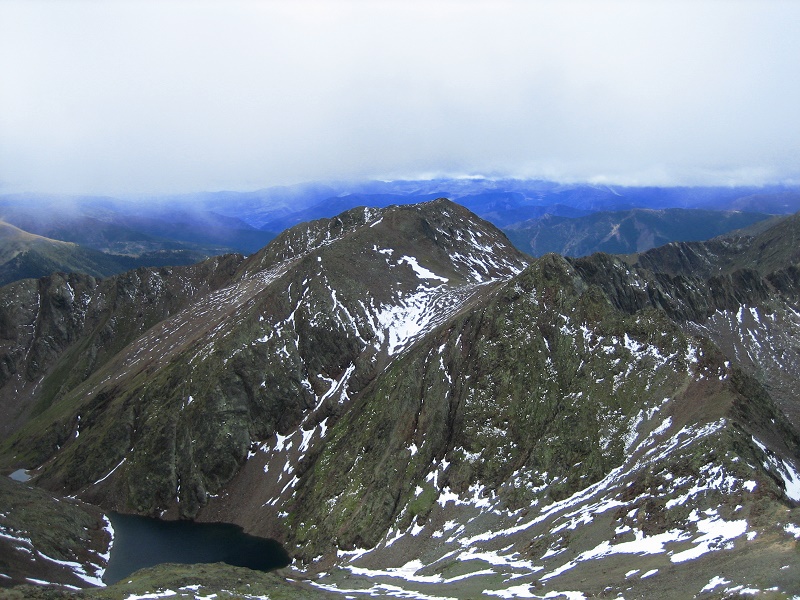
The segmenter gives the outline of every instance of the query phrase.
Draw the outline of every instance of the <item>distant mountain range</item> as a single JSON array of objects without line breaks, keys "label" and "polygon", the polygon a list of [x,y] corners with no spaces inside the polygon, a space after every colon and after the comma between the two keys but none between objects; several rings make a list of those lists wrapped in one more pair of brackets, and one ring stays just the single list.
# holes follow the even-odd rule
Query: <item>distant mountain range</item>
[{"label": "distant mountain range", "polygon": [[158,250],[146,252],[133,256],[106,253],[69,242],[47,238],[26,232],[0,220],[0,286],[21,279],[43,277],[55,272],[70,272],[83,273],[97,277],[103,277],[144,266],[162,266],[191,264],[208,257],[204,253],[190,250]]},{"label": "distant mountain range", "polygon": [[[302,587],[297,593],[438,598],[504,597],[714,598],[739,594],[789,597],[798,594],[800,519],[800,352],[800,213],[765,221],[708,242],[676,242],[638,254],[530,258],[515,248],[498,228],[452,201],[439,199],[414,205],[356,209],[289,228],[250,257],[232,254],[184,267],[141,269],[100,280],[77,274],[19,281],[0,288],[0,409],[5,438],[0,445],[0,464],[6,473],[24,467],[42,493],[38,500],[2,491],[14,507],[34,501],[54,508],[53,498],[75,497],[98,508],[171,518],[237,522],[251,533],[279,538],[294,561],[279,583]],[[16,507],[0,512],[0,551],[16,559],[8,581],[19,584],[36,571],[58,583],[84,586],[77,573],[102,574],[103,535],[90,539],[83,528],[103,520],[87,508],[50,519],[83,525],[66,527],[56,548],[60,570],[34,571],[42,524],[19,518]],[[96,593],[114,597],[193,587],[220,596],[239,576],[221,566],[187,581],[185,568],[163,566]]]},{"label": "distant mountain range", "polygon": [[549,252],[553,252],[567,256],[586,256],[595,252],[622,254],[641,252],[675,241],[702,241],[768,219],[771,214],[699,209],[634,209],[623,211],[602,211],[579,217],[571,218],[549,214],[533,220],[503,228],[510,240],[520,249],[534,256],[540,256]]},{"label": "distant mountain range", "polygon": [[187,249],[213,254],[233,251],[249,254],[264,246],[275,234],[256,230],[239,219],[189,207],[162,206],[156,202],[136,202],[105,198],[45,197],[30,195],[0,196],[0,219],[31,233],[78,244],[108,253],[137,255],[143,252],[162,250]]},{"label": "distant mountain range", "polygon": [[785,214],[800,211],[800,187],[783,186],[717,187],[633,187],[561,183],[535,180],[435,179],[431,180],[339,182],[271,188],[252,192],[224,192],[182,195],[159,199],[177,206],[191,207],[239,218],[254,227],[276,232],[305,221],[330,217],[350,208],[361,206],[381,207],[425,201],[438,197],[447,197],[500,227],[505,227],[547,214],[574,217],[600,211],[616,211],[637,208],[661,209],[674,208],[692,208]]},{"label": "distant mountain range", "polygon": [[54,272],[77,272],[102,277],[144,266],[156,267],[192,264],[215,255],[236,252],[249,254],[263,247],[275,234],[255,229],[238,219],[203,211],[179,210],[147,204],[140,204],[105,198],[64,198],[20,196],[7,196],[0,199],[0,285],[23,278],[42,277]]},{"label": "distant mountain range", "polygon": [[276,233],[299,223],[329,217],[360,205],[377,208],[418,202],[446,196],[503,229],[519,249],[536,256],[551,251],[577,256],[600,252],[637,252],[671,241],[703,240],[767,217],[800,210],[800,189],[780,187],[633,188],[518,180],[440,179],[427,181],[357,182],[300,185],[247,192],[217,192],[130,200],[104,197],[68,197],[25,195],[0,196],[0,219],[30,234],[79,245],[68,250],[66,246],[22,250],[6,236],[0,243],[0,256],[12,257],[0,264],[0,285],[25,277],[40,277],[53,272],[76,271],[103,277],[136,267],[192,264],[207,257],[233,252],[249,255],[261,249]]}]

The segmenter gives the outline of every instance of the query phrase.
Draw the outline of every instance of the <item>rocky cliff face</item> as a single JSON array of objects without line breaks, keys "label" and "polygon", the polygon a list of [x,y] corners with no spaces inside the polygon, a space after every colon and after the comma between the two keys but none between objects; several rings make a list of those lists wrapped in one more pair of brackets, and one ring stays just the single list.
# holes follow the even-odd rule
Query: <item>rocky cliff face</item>
[{"label": "rocky cliff face", "polygon": [[[328,570],[317,585],[344,592],[360,576],[359,586],[379,593],[401,584],[403,593],[528,595],[580,589],[592,594],[657,590],[676,597],[732,583],[791,591],[798,563],[786,554],[798,528],[800,439],[796,419],[798,288],[794,217],[752,236],[703,244],[674,245],[635,257],[597,255],[579,260],[547,255],[529,264],[497,229],[446,200],[419,205],[353,211],[288,230],[258,254],[203,267],[210,281],[191,298],[180,293],[178,269],[154,297],[141,272],[93,283],[90,306],[105,306],[109,318],[129,314],[121,341],[103,346],[96,322],[63,308],[62,338],[39,334],[57,327],[55,318],[20,318],[7,300],[9,373],[21,373],[29,348],[59,338],[46,361],[49,396],[27,376],[28,402],[39,414],[2,445],[3,464],[35,468],[37,484],[118,510],[174,517],[235,521],[255,533],[279,537],[307,571]],[[126,282],[133,286],[117,305],[107,296]],[[66,364],[91,365],[67,377],[57,369]],[[10,286],[0,292],[20,296],[27,288]],[[755,558],[741,568],[743,553]]]},{"label": "rocky cliff face", "polygon": [[56,274],[37,280],[23,280],[0,288],[0,402],[2,432],[7,435],[27,419],[40,413],[87,378],[129,343],[157,323],[230,280],[243,257],[230,254],[188,267],[137,270],[104,280],[80,274]]},{"label": "rocky cliff face", "polygon": [[[765,229],[746,230],[704,243],[673,243],[627,259],[627,264],[616,258],[600,255],[578,260],[573,263],[589,280],[601,287],[615,305],[629,312],[651,307],[662,310],[686,331],[708,337],[730,358],[765,385],[796,428],[800,426],[800,399],[796,384],[800,363],[798,298],[800,294],[800,244],[800,216],[794,215],[782,219]],[[635,285],[623,285],[626,277],[635,281]]]}]

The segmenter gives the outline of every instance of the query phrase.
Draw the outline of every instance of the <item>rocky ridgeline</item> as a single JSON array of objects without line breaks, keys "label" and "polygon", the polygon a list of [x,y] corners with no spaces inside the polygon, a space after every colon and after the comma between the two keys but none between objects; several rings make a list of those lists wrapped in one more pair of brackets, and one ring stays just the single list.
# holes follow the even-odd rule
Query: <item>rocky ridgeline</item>
[{"label": "rocky ridgeline", "polygon": [[[449,202],[441,201],[417,207],[401,207],[380,211],[357,209],[336,218],[297,227],[245,262],[219,288],[158,323],[89,372],[89,379],[61,383],[60,389],[73,385],[53,407],[46,424],[32,423],[9,443],[18,459],[47,464],[37,480],[43,485],[129,510],[156,515],[172,507],[183,516],[192,516],[238,472],[252,448],[279,434],[285,434],[308,418],[324,420],[319,411],[337,411],[348,393],[355,393],[414,338],[482,292],[483,288],[522,269],[524,260],[496,229]],[[150,285],[160,273],[138,273],[141,283],[124,296],[158,307],[174,296],[172,289]],[[85,336],[73,335],[70,351],[85,345]],[[112,309],[106,320],[129,320]],[[81,310],[73,310],[81,324],[87,319]],[[123,277],[113,279],[115,291],[124,282]],[[60,289],[74,297],[67,281]],[[124,467],[104,477],[124,461]]]},{"label": "rocky ridgeline", "polygon": [[[278,537],[320,591],[393,595],[556,597],[558,592],[634,597],[734,594],[748,589],[797,594],[800,569],[796,555],[800,494],[797,377],[798,371],[797,216],[755,233],[704,244],[675,244],[625,259],[601,254],[577,260],[550,254],[529,263],[496,228],[451,202],[440,200],[414,206],[354,210],[290,229],[256,255],[195,267],[209,279],[193,296],[183,295],[189,271],[139,271],[88,285],[82,308],[45,313],[33,307],[47,285],[63,296],[67,281],[25,282],[1,289],[8,373],[3,390],[12,399],[17,387],[35,416],[5,441],[1,450],[4,466],[32,468],[37,485],[108,508],[173,518],[234,521],[253,533]],[[37,345],[50,349],[33,376],[29,355]],[[102,335],[101,323],[125,322],[121,337]],[[152,285],[154,272],[172,285]],[[17,310],[23,289],[31,297]]]}]

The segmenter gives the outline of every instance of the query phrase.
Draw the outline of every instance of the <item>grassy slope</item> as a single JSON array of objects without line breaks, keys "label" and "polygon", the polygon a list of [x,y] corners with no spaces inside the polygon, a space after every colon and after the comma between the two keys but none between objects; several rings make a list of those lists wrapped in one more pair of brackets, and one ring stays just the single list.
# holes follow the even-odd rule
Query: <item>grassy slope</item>
[{"label": "grassy slope", "polygon": [[106,253],[70,242],[66,242],[29,233],[7,223],[0,221],[0,286],[22,279],[43,277],[55,272],[82,273],[97,277],[105,277],[143,266],[187,265],[207,258],[208,254],[186,249],[164,250],[144,253],[139,256],[129,256]]},{"label": "grassy slope", "polygon": [[73,499],[59,498],[43,490],[0,476],[0,572],[9,577],[0,579],[0,586],[24,583],[27,577],[45,581],[76,586],[86,586],[86,582],[75,574],[72,569],[55,563],[53,559],[82,564],[89,575],[94,575],[96,567],[105,568],[105,561],[99,555],[107,552],[110,539],[100,510]]}]

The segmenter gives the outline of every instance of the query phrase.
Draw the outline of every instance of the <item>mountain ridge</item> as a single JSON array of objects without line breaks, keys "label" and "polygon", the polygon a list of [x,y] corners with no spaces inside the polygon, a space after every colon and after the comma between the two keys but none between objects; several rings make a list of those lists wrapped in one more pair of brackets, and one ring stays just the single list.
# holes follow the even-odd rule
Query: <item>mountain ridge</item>
[{"label": "mountain ridge", "polygon": [[[796,373],[788,364],[800,331],[794,215],[760,231],[702,244],[688,243],[637,255],[566,258],[551,253],[532,261],[513,248],[503,232],[450,201],[438,200],[420,205],[356,210],[286,230],[258,254],[195,267],[198,282],[211,275],[216,283],[184,298],[194,280],[146,269],[102,284],[113,290],[127,282],[131,309],[143,298],[156,309],[145,331],[131,330],[85,378],[73,379],[39,416],[0,444],[2,466],[32,468],[37,485],[115,509],[172,518],[228,520],[283,541],[299,575],[326,592],[352,593],[353,586],[376,593],[471,597],[477,594],[541,596],[579,589],[590,595],[663,592],[665,598],[712,590],[717,577],[762,591],[776,585],[786,594],[796,592],[795,527],[800,532],[800,438],[798,434]],[[0,316],[22,333],[35,317],[12,318],[6,310]],[[61,350],[88,346],[78,332]],[[705,270],[680,261],[690,250]],[[67,282],[51,281],[62,293]]]},{"label": "mountain ridge", "polygon": [[[234,287],[218,298],[213,296],[207,303],[193,309],[203,315],[203,328],[213,327],[214,320],[211,325],[206,325],[208,318],[207,312],[219,309],[223,311],[223,316],[232,314],[248,303],[253,293],[259,293],[260,286],[284,277],[289,264],[298,259],[291,248],[293,235],[289,233],[276,241],[269,249],[264,251],[264,256],[272,252],[272,248],[277,248],[274,252],[280,259],[273,268],[265,272],[259,269],[253,274],[250,266],[264,260],[263,256],[255,255],[243,264],[238,275],[234,277]],[[381,217],[373,211],[366,209],[347,212],[343,217],[324,222],[329,228],[322,227],[324,237],[312,240],[309,245],[304,233],[322,225],[321,221],[310,225],[310,229],[302,231],[297,230],[300,234],[301,245],[307,245],[299,255],[304,256],[314,252],[318,244],[324,249],[331,239],[336,239],[347,230],[344,222],[353,219],[362,226],[360,231],[372,234],[372,227],[367,226],[365,219],[372,218],[375,224],[379,225]],[[340,376],[344,370],[344,361],[340,355],[347,344],[343,346],[326,341],[327,334],[311,324],[312,328],[307,332],[306,336],[311,338],[307,343],[314,345],[323,353],[323,362],[330,362],[334,370],[324,373],[323,377]],[[459,254],[445,255],[448,262],[455,258],[457,264],[461,261],[460,269],[463,277],[478,283],[485,277],[491,277],[494,267],[490,265],[484,267],[480,260],[464,262]],[[399,275],[403,275],[409,282],[429,279],[433,277],[413,261],[408,260],[404,262],[402,258],[398,262],[386,257],[385,264]],[[144,342],[144,347],[148,348],[146,356],[159,356],[159,361],[168,361],[169,354],[166,347],[162,348],[156,340],[162,335],[158,331],[166,332],[171,329],[182,329],[186,326],[166,323],[158,329],[151,332]],[[129,359],[122,359],[122,363],[110,363],[108,367],[115,374],[113,381],[119,380],[125,364],[136,364],[136,370],[130,377],[137,378],[137,373],[153,375],[147,371],[149,364],[153,364],[151,358],[145,358],[141,362],[135,357],[140,350],[134,348],[128,351]],[[378,354],[385,352],[391,353],[399,350],[406,341],[410,332],[405,330],[393,331],[389,330],[386,336],[379,336],[383,348]],[[424,306],[418,304],[420,298],[411,287],[402,292],[399,288],[395,293],[408,298],[410,303],[404,310],[410,311],[416,314]],[[321,256],[311,256],[306,259],[306,265],[299,270],[299,275],[295,276],[294,284],[300,285],[302,280],[309,278],[305,275],[314,263],[322,260]],[[365,313],[362,318],[369,320],[361,326],[372,328],[378,327],[382,317],[380,312],[371,316]],[[338,261],[339,268],[345,268],[345,280],[352,282],[356,281],[351,273],[347,263],[343,261]],[[292,387],[295,393],[307,394],[297,380],[293,380]],[[523,264],[519,255],[509,247],[506,251],[511,259]],[[395,207],[395,212],[406,213],[413,213],[420,209],[414,208]],[[459,215],[463,214],[464,210],[448,202],[448,209]],[[376,293],[375,300],[376,306],[384,300],[389,298],[384,293]],[[344,314],[350,317],[357,312],[352,306],[349,310],[345,310]],[[429,239],[436,236],[436,232],[431,229],[423,238]],[[278,300],[278,308],[287,300],[292,301],[290,292],[289,297],[283,300]],[[437,302],[444,302],[446,306],[450,301],[443,295]],[[280,310],[287,314],[290,308],[284,304]],[[194,350],[192,360],[197,360],[200,355]],[[476,271],[475,264],[484,268],[483,272]],[[432,209],[438,214],[441,203]],[[448,271],[446,275],[457,275],[456,271]],[[313,387],[318,383],[309,381],[307,385]],[[445,279],[441,276],[435,276],[434,281]],[[375,248],[374,254],[380,257],[380,252]],[[360,299],[365,296],[360,292],[356,294]],[[365,306],[361,303],[361,313],[365,310]],[[78,461],[74,464],[87,464],[83,461]],[[412,239],[411,242],[418,245],[418,241]],[[421,314],[420,318],[426,319],[426,315]],[[345,290],[339,290],[339,294],[344,294]],[[446,236],[447,232],[442,232],[441,236]],[[307,352],[302,348],[298,348],[302,352]],[[262,274],[266,272],[266,280]],[[323,294],[331,294],[327,290]],[[438,260],[444,260],[444,255]],[[303,326],[301,323],[294,326]],[[377,360],[382,360],[378,355]],[[446,243],[443,237],[442,243]],[[337,326],[342,327],[342,323]]]},{"label": "mountain ridge", "polygon": [[[375,181],[318,183],[245,192],[218,192],[132,199],[21,194],[0,196],[0,217],[28,231],[115,255],[107,258],[94,255],[94,262],[68,263],[25,257],[20,264],[6,265],[5,280],[42,276],[51,272],[79,270],[95,276],[108,275],[139,266],[161,266],[185,264],[228,252],[255,253],[275,234],[263,228],[277,231],[316,218],[328,218],[357,205],[385,207],[391,204],[410,204],[446,195],[499,227],[503,227],[521,250],[539,255],[549,251],[580,255],[596,251],[619,252],[639,251],[675,239],[705,239],[741,223],[722,226],[732,215],[723,209],[758,210],[783,214],[800,208],[796,188],[783,186],[749,187],[710,187],[641,188],[508,179],[500,180],[475,178],[416,181]],[[628,219],[615,223],[623,229],[604,231],[601,238],[589,222],[604,218],[598,211],[618,211],[635,207],[673,214],[685,210],[685,215],[679,222],[661,215],[660,221]],[[533,217],[559,221],[552,228],[571,229],[570,240],[553,241],[534,249],[530,244],[543,236],[534,233],[526,223]],[[578,220],[565,222],[556,217],[570,217]],[[103,269],[91,266],[98,262],[106,265]],[[705,222],[696,216],[701,214],[709,215]]]}]

